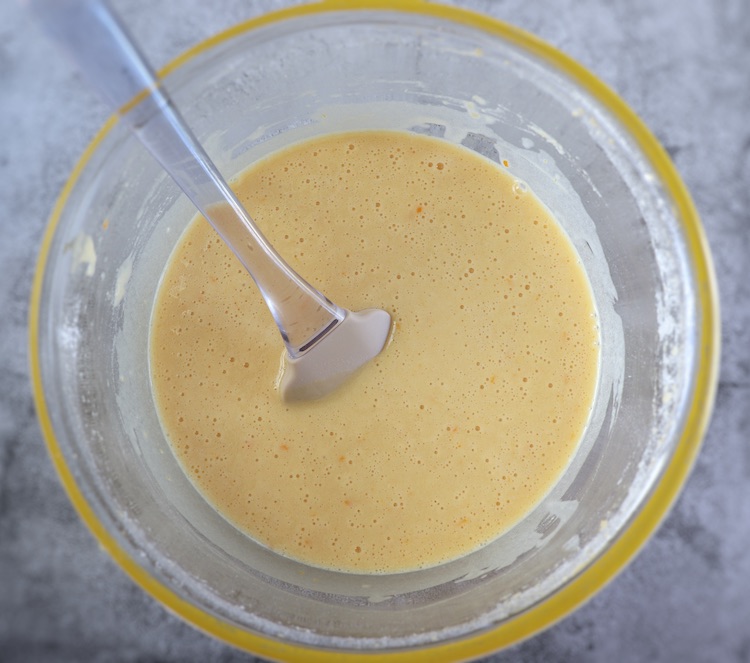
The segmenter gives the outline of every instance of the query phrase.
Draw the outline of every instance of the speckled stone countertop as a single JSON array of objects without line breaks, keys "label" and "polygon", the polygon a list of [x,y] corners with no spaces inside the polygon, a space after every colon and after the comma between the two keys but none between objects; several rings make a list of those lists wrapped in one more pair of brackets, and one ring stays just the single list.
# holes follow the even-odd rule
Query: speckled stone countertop
[{"label": "speckled stone countertop", "polygon": [[[571,55],[608,83],[638,112],[671,154],[701,213],[714,256],[723,305],[723,357],[715,413],[697,465],[671,515],[628,568],[584,607],[542,634],[486,660],[495,662],[572,661],[664,662],[685,661],[750,662],[750,280],[747,276],[750,256],[750,4],[744,0],[688,0],[681,2],[570,0],[464,0],[458,3],[527,29]],[[98,546],[70,506],[50,462],[35,415],[28,376],[27,327],[28,299],[38,246],[50,210],[73,165],[108,114],[89,89],[43,39],[18,2],[0,2],[0,448],[0,661],[7,663],[88,661],[171,662],[249,661],[253,658],[191,629],[139,590]],[[293,3],[280,0],[117,0],[113,1],[155,65],[161,65],[191,45],[241,20]]]}]

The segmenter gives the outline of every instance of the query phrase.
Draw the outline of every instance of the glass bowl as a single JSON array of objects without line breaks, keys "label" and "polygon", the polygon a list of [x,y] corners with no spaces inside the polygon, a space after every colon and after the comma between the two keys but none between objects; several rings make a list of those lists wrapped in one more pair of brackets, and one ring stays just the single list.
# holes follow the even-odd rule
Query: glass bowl
[{"label": "glass bowl", "polygon": [[223,174],[230,178],[264,155],[307,137],[352,129],[399,129],[441,137],[503,163],[545,203],[568,232],[590,277],[600,317],[602,365],[591,421],[573,461],[558,484],[526,518],[494,542],[458,560],[421,571],[386,575],[346,574],[310,567],[275,554],[240,534],[202,499],[181,471],[162,433],[153,404],[146,352],[149,320],[160,275],[172,248],[194,213],[189,203],[124,128],[111,119],[86,151],[59,199],[43,243],[33,291],[30,323],[33,386],[40,420],[54,463],[75,507],[105,549],[142,588],[191,624],[236,646],[269,658],[312,661],[375,655],[410,660],[471,659],[520,641],[569,613],[621,570],[662,520],[689,472],[708,421],[716,385],[719,347],[717,292],[708,249],[691,200],[663,149],[623,102],[579,65],[523,31],[469,11],[417,1],[368,0],[356,3],[327,1],[266,15],[238,26],[192,49],[161,72],[166,86]]}]

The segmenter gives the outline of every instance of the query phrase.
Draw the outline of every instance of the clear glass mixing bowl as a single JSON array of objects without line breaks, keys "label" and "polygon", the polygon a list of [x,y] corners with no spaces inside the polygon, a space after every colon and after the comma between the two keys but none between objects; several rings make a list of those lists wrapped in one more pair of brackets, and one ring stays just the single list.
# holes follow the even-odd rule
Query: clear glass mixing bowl
[{"label": "clear glass mixing bowl", "polygon": [[368,0],[353,3],[325,2],[265,16],[237,27],[191,50],[162,72],[166,85],[223,173],[231,177],[268,152],[310,136],[349,129],[402,129],[442,137],[503,163],[544,201],[568,232],[591,279],[601,317],[602,369],[591,423],[570,468],[544,501],[518,525],[487,547],[456,561],[424,571],[366,577],[317,569],[281,557],[247,539],[213,511],[181,472],[162,433],[153,405],[146,354],[149,318],[158,281],[167,257],[193,213],[189,203],[131,136],[113,120],[104,127],[73,173],[54,212],[44,243],[33,293],[31,324],[32,370],[39,417],[55,463],[71,499],[97,538],[137,583],[188,622],[239,647],[270,658],[311,660],[370,654],[413,660],[472,658],[519,641],[565,615],[614,576],[651,534],[673,501],[690,468],[709,417],[716,383],[719,338],[716,289],[709,254],[695,210],[668,158],[651,135],[617,97],[581,67],[526,33],[468,11],[415,1]]}]

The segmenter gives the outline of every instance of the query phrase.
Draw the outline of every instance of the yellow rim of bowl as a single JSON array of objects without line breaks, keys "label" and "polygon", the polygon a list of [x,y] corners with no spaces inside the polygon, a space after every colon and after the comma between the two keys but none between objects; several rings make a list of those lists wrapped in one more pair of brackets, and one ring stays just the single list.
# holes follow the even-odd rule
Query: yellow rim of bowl
[{"label": "yellow rim of bowl", "polygon": [[56,440],[45,401],[38,352],[38,332],[41,291],[49,249],[59,218],[73,187],[95,150],[117,121],[113,116],[102,128],[79,160],[55,205],[41,247],[32,290],[29,321],[31,377],[39,421],[51,457],[70,500],[99,543],[143,590],[176,614],[200,630],[240,648],[271,659],[316,662],[353,659],[421,661],[464,660],[479,657],[517,643],[552,625],[591,597],[625,567],[665,517],[683,485],[696,458],[712,410],[718,374],[720,338],[717,288],[710,254],[697,211],[669,157],[644,124],[614,92],[581,65],[529,33],[489,17],[464,9],[417,0],[325,0],[266,14],[237,25],[193,47],[164,68],[159,76],[165,76],[201,53],[240,34],[265,25],[310,14],[335,11],[384,10],[423,14],[455,22],[498,36],[551,63],[581,86],[624,126],[646,156],[674,202],[695,268],[702,344],[698,357],[693,400],[680,441],[652,494],[627,527],[596,560],[552,596],[501,625],[465,638],[420,649],[381,653],[335,652],[286,643],[236,628],[200,610],[163,585],[129,556],[101,523],[77,485]]}]

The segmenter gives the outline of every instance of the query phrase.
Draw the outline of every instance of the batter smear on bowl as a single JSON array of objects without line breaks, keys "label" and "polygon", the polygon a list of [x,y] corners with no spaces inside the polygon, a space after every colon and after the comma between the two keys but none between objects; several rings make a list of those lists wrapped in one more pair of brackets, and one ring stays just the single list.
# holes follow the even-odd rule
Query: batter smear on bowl
[{"label": "batter smear on bowl", "polygon": [[574,247],[560,226],[531,191],[500,166],[471,151],[439,139],[400,132],[371,131],[327,135],[286,148],[251,166],[232,186],[273,245],[305,277],[351,310],[378,306],[390,312],[395,323],[391,344],[342,389],[318,402],[285,403],[276,391],[281,355],[277,329],[246,271],[200,216],[189,225],[165,269],[152,317],[150,351],[152,385],[162,425],[178,460],[199,491],[228,521],[264,546],[308,564],[347,572],[390,573],[424,568],[460,557],[490,542],[523,518],[552,488],[569,463],[585,430],[596,387],[599,359],[598,331],[592,290]]}]

